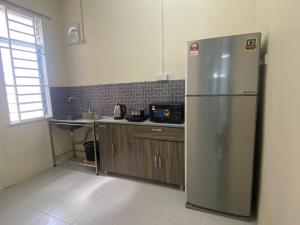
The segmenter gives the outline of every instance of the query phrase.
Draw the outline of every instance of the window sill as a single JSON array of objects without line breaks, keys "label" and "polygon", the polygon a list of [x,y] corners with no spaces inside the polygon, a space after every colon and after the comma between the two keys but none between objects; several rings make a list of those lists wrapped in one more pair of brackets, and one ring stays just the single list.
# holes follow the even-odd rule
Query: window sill
[{"label": "window sill", "polygon": [[15,127],[24,125],[29,124],[36,123],[44,121],[46,121],[50,118],[52,118],[52,116],[48,116],[48,117],[37,118],[29,120],[19,122],[15,123],[11,123],[10,122],[9,127]]}]

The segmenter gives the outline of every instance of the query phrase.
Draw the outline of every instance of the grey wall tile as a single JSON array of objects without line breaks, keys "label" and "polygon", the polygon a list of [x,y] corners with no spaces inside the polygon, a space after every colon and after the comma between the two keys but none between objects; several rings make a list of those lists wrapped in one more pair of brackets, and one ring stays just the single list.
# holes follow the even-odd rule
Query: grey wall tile
[{"label": "grey wall tile", "polygon": [[[97,85],[88,86],[70,87],[51,87],[51,95],[53,114],[55,116],[65,116],[72,113],[80,113],[88,108],[88,104],[90,104],[92,110],[101,115],[112,115],[114,106],[117,103],[125,104],[128,110],[133,109],[148,109],[148,105],[153,102],[158,103],[184,103],[185,85],[185,80],[171,80],[169,81],[138,82],[130,83]],[[69,96],[79,97],[79,100],[73,100],[70,102],[67,101]]]}]

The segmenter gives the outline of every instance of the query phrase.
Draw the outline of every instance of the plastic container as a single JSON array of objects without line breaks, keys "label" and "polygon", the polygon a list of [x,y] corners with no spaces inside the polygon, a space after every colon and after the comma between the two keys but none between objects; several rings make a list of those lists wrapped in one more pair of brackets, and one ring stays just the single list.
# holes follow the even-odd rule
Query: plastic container
[{"label": "plastic container", "polygon": [[[85,150],[86,158],[89,161],[95,161],[94,144],[94,142],[92,141],[88,141],[83,144]],[[97,154],[97,160],[101,159],[100,158],[99,149],[99,141],[96,142]]]}]

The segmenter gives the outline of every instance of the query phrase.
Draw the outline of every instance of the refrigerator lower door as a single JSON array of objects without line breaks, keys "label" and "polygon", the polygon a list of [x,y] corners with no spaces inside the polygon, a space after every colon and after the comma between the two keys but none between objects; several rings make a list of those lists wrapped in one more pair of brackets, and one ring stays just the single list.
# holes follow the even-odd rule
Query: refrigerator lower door
[{"label": "refrigerator lower door", "polygon": [[251,210],[253,168],[256,115],[257,96],[204,96],[202,97],[187,97],[187,121],[186,136],[187,158],[187,204],[206,209],[245,217],[250,216]]}]

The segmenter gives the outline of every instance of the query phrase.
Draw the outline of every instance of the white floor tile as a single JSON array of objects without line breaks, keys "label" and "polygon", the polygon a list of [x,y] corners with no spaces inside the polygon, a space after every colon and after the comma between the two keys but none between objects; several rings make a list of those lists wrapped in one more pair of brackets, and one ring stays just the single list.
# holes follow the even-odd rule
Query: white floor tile
[{"label": "white floor tile", "polygon": [[84,182],[86,175],[76,172],[69,172],[69,173],[55,180],[49,184],[40,188],[39,190],[28,195],[22,202],[23,203],[41,211],[47,212],[55,207],[65,199],[71,195],[74,188],[82,182]]},{"label": "white floor tile", "polygon": [[29,195],[38,191],[44,186],[48,185],[48,184],[66,176],[66,175],[70,173],[70,170],[68,170],[61,168],[56,167],[47,170],[33,177],[28,180],[17,185],[13,186],[6,190],[7,191],[7,195],[9,196],[16,201],[22,202]]},{"label": "white floor tile", "polygon": [[160,217],[158,224],[159,225],[172,225],[170,224],[179,225],[202,225],[201,222],[201,215],[202,214],[197,211],[191,210],[186,208],[185,205],[185,192],[181,191],[173,190],[168,201],[166,206],[165,209]]},{"label": "white floor tile", "polygon": [[72,222],[80,216],[92,203],[91,199],[84,194],[73,194],[73,195],[66,199],[53,209],[48,212],[49,214],[61,219],[70,223]]},{"label": "white floor tile", "polygon": [[4,210],[0,213],[0,224],[7,225],[25,225],[29,224],[41,216],[42,216],[42,212],[35,210],[31,208],[15,204],[17,205],[11,205],[9,206]]},{"label": "white floor tile", "polygon": [[0,225],[65,225],[69,224],[78,225],[253,225],[255,222],[250,223],[185,208],[185,192],[167,187],[130,180],[107,176],[95,176],[94,174],[81,172],[57,167],[48,170],[20,184],[0,192]]},{"label": "white floor tile", "polygon": [[154,214],[160,216],[164,210],[166,206],[168,200],[172,189],[168,189],[164,187],[156,186],[155,185],[143,184],[141,190],[137,193],[129,204],[128,207],[131,209],[142,212],[147,213]]},{"label": "white floor tile", "polygon": [[186,200],[185,196],[185,192],[184,191],[176,190],[172,190],[171,192],[170,190],[170,195],[167,206],[167,210],[178,213],[182,213],[184,211],[192,211],[185,207]]},{"label": "white floor tile", "polygon": [[45,215],[42,216],[36,220],[32,223],[29,225],[66,225],[70,224],[63,221],[53,217],[45,214]]},{"label": "white floor tile", "polygon": [[50,210],[56,206],[71,194],[67,191],[55,190],[52,188],[43,188],[43,189],[37,192],[30,195],[25,199],[23,203],[36,209],[46,212]]},{"label": "white floor tile", "polygon": [[8,208],[9,207],[13,206],[17,203],[12,196],[11,196],[9,191],[7,190],[2,190],[0,193],[0,213],[4,210]]},{"label": "white floor tile", "polygon": [[257,221],[255,220],[251,221],[245,221],[243,225],[257,225]]},{"label": "white floor tile", "polygon": [[208,213],[202,213],[202,224],[205,225],[245,225],[244,221],[235,219],[233,219],[226,217],[212,214]]},{"label": "white floor tile", "polygon": [[90,198],[95,201],[95,197],[100,190],[102,190],[106,183],[110,182],[109,181],[115,179],[105,176],[95,176],[95,174],[91,174],[93,175],[88,175],[86,179],[82,182],[81,183],[74,187],[72,191],[74,195],[76,194],[85,195],[86,198]]},{"label": "white floor tile", "polygon": [[130,210],[126,210],[118,219],[116,223],[113,225],[156,225],[158,220],[159,216],[154,214],[149,214],[143,213],[139,211]]},{"label": "white floor tile", "polygon": [[88,208],[86,210],[73,224],[80,225],[114,225],[114,223],[121,214],[124,210],[125,210],[123,206],[110,204],[108,203],[96,202]]},{"label": "white floor tile", "polygon": [[[202,225],[200,221],[199,220],[195,218],[191,218],[186,216],[174,215],[176,214],[172,215],[163,214],[159,219],[158,224],[156,225]],[[218,225],[220,224],[215,224]]]},{"label": "white floor tile", "polygon": [[138,193],[140,193],[143,187],[142,184],[135,181],[128,180],[116,178],[107,177],[104,182],[102,182],[101,186],[97,188],[98,189],[94,191],[94,196],[93,196],[95,201],[100,202],[119,205],[126,206],[132,203],[132,202],[136,197]]}]

